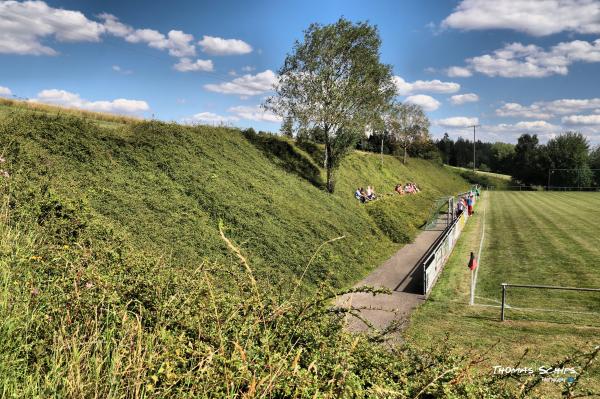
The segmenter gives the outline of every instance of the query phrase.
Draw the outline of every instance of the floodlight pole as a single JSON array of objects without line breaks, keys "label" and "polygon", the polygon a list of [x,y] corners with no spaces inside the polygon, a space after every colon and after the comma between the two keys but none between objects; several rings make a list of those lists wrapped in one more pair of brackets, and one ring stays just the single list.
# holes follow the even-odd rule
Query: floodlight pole
[{"label": "floodlight pole", "polygon": [[476,127],[480,127],[482,125],[471,125],[473,126],[468,126],[473,128],[473,172],[477,171],[476,170],[476,145],[475,147],[476,141],[475,143],[476,137]]}]

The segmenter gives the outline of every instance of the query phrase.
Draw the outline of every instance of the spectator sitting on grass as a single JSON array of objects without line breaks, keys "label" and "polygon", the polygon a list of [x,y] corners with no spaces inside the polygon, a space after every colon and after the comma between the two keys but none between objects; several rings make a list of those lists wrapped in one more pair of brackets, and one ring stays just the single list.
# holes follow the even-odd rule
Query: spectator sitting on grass
[{"label": "spectator sitting on grass", "polygon": [[368,200],[372,200],[376,199],[376,195],[372,186],[369,186],[367,187],[366,196]]},{"label": "spectator sitting on grass", "polygon": [[403,188],[401,184],[396,184],[394,191],[396,191],[398,194],[403,195],[405,194]]},{"label": "spectator sitting on grass", "polygon": [[357,188],[357,189],[354,195],[356,196],[354,197],[362,203],[366,202],[365,201],[364,190],[361,188]]}]

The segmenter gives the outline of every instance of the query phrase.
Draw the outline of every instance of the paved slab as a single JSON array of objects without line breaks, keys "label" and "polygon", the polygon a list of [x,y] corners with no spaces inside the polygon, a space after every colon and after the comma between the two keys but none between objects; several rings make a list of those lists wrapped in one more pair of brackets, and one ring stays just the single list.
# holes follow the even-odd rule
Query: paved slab
[{"label": "paved slab", "polygon": [[[336,306],[345,307],[353,307],[359,310],[360,316],[378,328],[385,328],[393,322],[402,323],[406,321],[411,311],[418,305],[424,301],[424,297],[421,293],[423,275],[415,270],[418,262],[431,245],[442,233],[446,225],[446,215],[440,218],[432,229],[423,231],[418,235],[413,243],[405,245],[384,263],[355,285],[355,287],[366,286],[381,288],[387,288],[392,291],[391,295],[380,294],[376,295],[361,293],[344,295],[336,298]],[[363,322],[353,317],[348,317],[348,328],[352,331],[365,331],[368,327]]]}]

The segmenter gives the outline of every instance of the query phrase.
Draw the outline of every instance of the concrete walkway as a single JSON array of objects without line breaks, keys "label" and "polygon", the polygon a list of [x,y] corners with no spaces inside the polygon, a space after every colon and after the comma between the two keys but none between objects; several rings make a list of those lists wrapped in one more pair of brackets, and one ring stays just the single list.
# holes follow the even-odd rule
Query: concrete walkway
[{"label": "concrete walkway", "polygon": [[[419,234],[413,243],[404,246],[382,265],[373,271],[364,279],[357,283],[354,287],[369,286],[380,288],[387,288],[392,291],[391,295],[382,294],[374,295],[366,293],[347,294],[336,299],[336,306],[343,307],[352,307],[360,309],[360,316],[368,321],[376,327],[381,329],[386,327],[395,321],[402,323],[407,320],[410,313],[416,306],[425,300],[421,293],[423,277],[416,269],[417,263],[431,245],[441,234],[446,226],[446,218],[444,214],[432,229],[423,231]],[[363,322],[354,317],[348,317],[348,328],[352,331],[363,331],[369,329]]]}]

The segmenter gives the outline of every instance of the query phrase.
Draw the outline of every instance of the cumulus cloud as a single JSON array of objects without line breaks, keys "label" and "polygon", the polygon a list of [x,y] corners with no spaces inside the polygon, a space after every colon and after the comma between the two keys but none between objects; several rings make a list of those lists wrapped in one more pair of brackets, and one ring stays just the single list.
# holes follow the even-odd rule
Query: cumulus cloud
[{"label": "cumulus cloud", "polygon": [[237,115],[240,119],[244,119],[248,120],[268,122],[278,123],[282,121],[282,118],[268,111],[266,111],[259,106],[237,106],[231,107],[228,111]]},{"label": "cumulus cloud", "polygon": [[562,123],[570,125],[596,125],[600,126],[600,114],[594,114],[592,115],[573,115],[564,117],[561,119]]},{"label": "cumulus cloud", "polygon": [[489,76],[497,76],[510,78],[525,77],[532,77],[539,78],[554,75],[568,75],[568,67],[572,64],[578,62],[595,63],[600,62],[600,38],[592,42],[577,40],[559,43],[547,50],[535,45],[526,45],[519,43],[508,44],[492,53],[467,59],[467,65],[464,69],[477,72]]},{"label": "cumulus cloud", "polygon": [[393,79],[399,95],[407,95],[419,92],[421,93],[425,92],[434,93],[454,93],[461,89],[459,83],[449,82],[444,82],[436,79],[428,81],[418,80],[412,83],[407,82],[399,76],[394,76]]},{"label": "cumulus cloud", "polygon": [[165,35],[157,30],[144,28],[145,29],[136,29],[119,21],[117,17],[111,14],[103,13],[98,16],[103,22],[106,32],[114,36],[123,38],[126,41],[132,43],[143,43],[153,48],[161,50],[167,50],[171,56],[178,57],[187,57],[194,56],[196,52],[193,35],[184,32],[179,30],[171,30]]},{"label": "cumulus cloud", "polygon": [[434,111],[438,109],[441,103],[431,96],[418,94],[420,95],[416,95],[410,96],[405,99],[406,102],[409,103],[421,106],[425,111]]},{"label": "cumulus cloud", "polygon": [[466,30],[510,29],[536,36],[544,36],[565,31],[586,34],[595,34],[600,33],[600,3],[596,0],[502,0],[463,0],[452,13],[443,22],[441,26]]},{"label": "cumulus cloud", "polygon": [[446,69],[446,74],[450,77],[468,77],[472,76],[472,73],[468,68],[456,66],[453,66]]},{"label": "cumulus cloud", "polygon": [[278,80],[277,76],[272,70],[266,70],[255,75],[247,74],[234,79],[231,81],[218,84],[208,84],[204,85],[204,89],[214,92],[226,94],[233,94],[245,96],[252,96],[262,94],[271,91]]},{"label": "cumulus cloud", "polygon": [[56,51],[42,43],[43,39],[52,38],[62,42],[98,42],[105,30],[103,25],[88,19],[82,12],[66,10],[50,7],[42,1],[27,1],[23,2],[11,1],[0,1],[0,53],[26,55],[57,55]]},{"label": "cumulus cloud", "polygon": [[203,36],[203,39],[198,42],[204,52],[213,55],[237,55],[252,53],[252,47],[247,43],[238,39],[224,39],[219,37]]},{"label": "cumulus cloud", "polygon": [[213,62],[210,60],[204,60],[198,59],[192,63],[192,60],[188,58],[181,58],[179,62],[173,66],[177,71],[184,72],[203,71],[208,72],[213,71]]},{"label": "cumulus cloud", "polygon": [[450,102],[454,105],[461,105],[466,103],[475,102],[479,101],[479,97],[477,94],[473,93],[465,93],[467,94],[454,95],[450,97]]},{"label": "cumulus cloud", "polygon": [[479,119],[476,117],[464,117],[460,116],[458,117],[453,117],[437,120],[435,123],[439,126],[450,128],[464,128],[469,127],[475,125],[479,125]]},{"label": "cumulus cloud", "polygon": [[596,109],[600,107],[600,98],[593,98],[589,99],[561,99],[550,101],[541,101],[535,102],[530,105],[522,105],[518,103],[506,103],[496,110],[496,115],[507,117],[516,117],[538,119],[550,119],[557,116],[573,114]]},{"label": "cumulus cloud", "polygon": [[81,98],[79,94],[74,93],[63,90],[53,89],[40,91],[35,98],[30,101],[64,106],[99,112],[103,112],[125,114],[136,114],[150,109],[146,101],[125,99],[121,98],[109,101],[104,100],[98,101],[91,101]]},{"label": "cumulus cloud", "polygon": [[12,95],[12,91],[8,88],[3,86],[0,86],[0,97],[8,97]]}]

